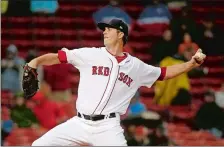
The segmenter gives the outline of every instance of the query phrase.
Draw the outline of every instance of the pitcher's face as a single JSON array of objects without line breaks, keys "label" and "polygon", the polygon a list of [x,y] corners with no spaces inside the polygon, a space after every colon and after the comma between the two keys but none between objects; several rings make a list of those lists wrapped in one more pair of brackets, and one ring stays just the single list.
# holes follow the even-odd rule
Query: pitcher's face
[{"label": "pitcher's face", "polygon": [[118,33],[117,29],[113,28],[105,27],[105,29],[103,33],[104,37],[104,44],[105,46],[109,45],[114,44],[118,41],[119,37],[118,38]]}]

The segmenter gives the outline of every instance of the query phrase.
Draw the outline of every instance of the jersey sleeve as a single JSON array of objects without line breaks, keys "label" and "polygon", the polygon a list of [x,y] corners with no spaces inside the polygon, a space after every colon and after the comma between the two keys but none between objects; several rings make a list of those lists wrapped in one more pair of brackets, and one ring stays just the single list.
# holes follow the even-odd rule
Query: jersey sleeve
[{"label": "jersey sleeve", "polygon": [[154,83],[157,80],[161,77],[162,79],[161,75],[162,71],[161,73],[161,69],[160,67],[156,67],[146,64],[145,63],[141,61],[139,67],[139,78],[140,86],[146,86],[150,88]]},{"label": "jersey sleeve", "polygon": [[62,49],[58,51],[58,57],[60,62],[63,63],[69,63],[75,66],[75,67],[79,67],[85,64],[85,62],[87,59],[88,50],[84,48],[69,50],[65,48],[62,48]]}]

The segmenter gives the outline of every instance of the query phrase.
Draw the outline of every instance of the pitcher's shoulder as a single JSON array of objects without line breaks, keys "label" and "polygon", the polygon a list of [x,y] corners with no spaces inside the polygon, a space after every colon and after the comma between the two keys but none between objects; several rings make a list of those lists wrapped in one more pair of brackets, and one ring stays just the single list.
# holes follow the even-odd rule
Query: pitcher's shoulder
[{"label": "pitcher's shoulder", "polygon": [[138,58],[134,56],[132,56],[130,55],[133,61],[140,64],[140,63],[144,62]]},{"label": "pitcher's shoulder", "polygon": [[101,52],[102,48],[103,47],[81,47],[83,48],[78,48],[84,51],[87,51],[92,53],[95,52]]}]

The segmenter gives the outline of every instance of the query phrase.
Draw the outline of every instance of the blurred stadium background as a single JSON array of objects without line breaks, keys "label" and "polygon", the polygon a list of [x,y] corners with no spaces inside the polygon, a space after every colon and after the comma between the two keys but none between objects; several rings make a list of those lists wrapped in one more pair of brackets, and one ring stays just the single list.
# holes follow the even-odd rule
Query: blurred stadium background
[{"label": "blurred stadium background", "polygon": [[157,66],[166,66],[187,61],[199,46],[207,54],[207,58],[203,66],[188,73],[171,80],[157,83],[150,89],[141,87],[133,99],[126,115],[122,116],[122,125],[129,145],[154,145],[202,146],[215,145],[224,146],[224,50],[223,46],[224,12],[224,1],[217,0],[145,0],[55,0],[1,0],[1,7],[1,99],[2,145],[15,146],[31,145],[32,142],[54,126],[76,115],[75,103],[77,96],[77,88],[79,80],[79,73],[77,69],[65,64],[48,67],[42,67],[38,69],[40,84],[40,91],[30,100],[24,100],[21,90],[21,80],[22,66],[33,58],[45,53],[56,52],[63,47],[71,49],[89,46],[103,46],[102,36],[100,31],[96,29],[96,21],[106,21],[112,17],[119,17],[128,23],[130,28],[129,42],[125,47],[126,51],[147,63]]}]

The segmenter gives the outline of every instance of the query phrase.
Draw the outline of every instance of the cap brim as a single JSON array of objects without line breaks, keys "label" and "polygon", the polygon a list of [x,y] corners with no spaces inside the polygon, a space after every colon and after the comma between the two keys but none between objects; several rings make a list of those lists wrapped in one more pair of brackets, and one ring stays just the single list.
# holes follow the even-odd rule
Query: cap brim
[{"label": "cap brim", "polygon": [[106,27],[114,28],[114,26],[110,25],[109,24],[100,22],[100,23],[97,24],[97,27],[103,31],[105,30],[105,26]]}]

